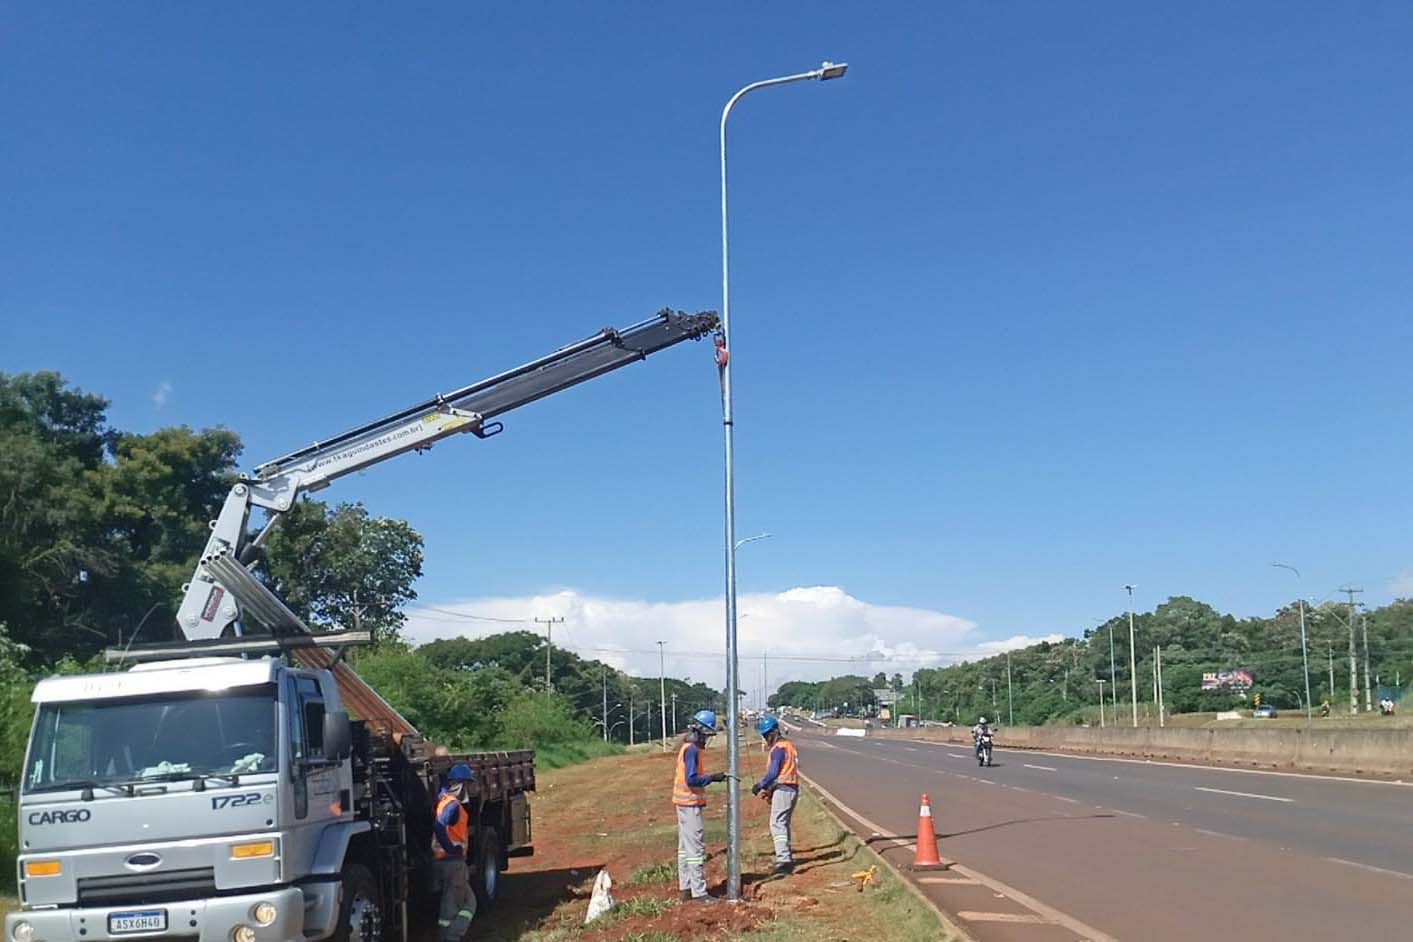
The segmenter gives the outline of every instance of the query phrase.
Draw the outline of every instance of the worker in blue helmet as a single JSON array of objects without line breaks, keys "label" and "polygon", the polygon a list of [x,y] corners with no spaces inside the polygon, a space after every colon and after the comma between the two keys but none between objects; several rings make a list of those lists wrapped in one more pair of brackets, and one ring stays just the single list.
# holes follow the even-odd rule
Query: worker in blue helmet
[{"label": "worker in blue helmet", "polygon": [[751,787],[752,794],[766,798],[771,805],[770,825],[775,857],[774,869],[777,874],[784,875],[791,873],[794,866],[791,848],[791,820],[798,795],[799,773],[798,755],[793,743],[784,737],[780,722],[775,716],[767,714],[758,721],[757,728],[769,751],[768,767],[762,778]]},{"label": "worker in blue helmet", "polygon": [[677,815],[679,841],[678,853],[680,897],[684,901],[716,902],[707,892],[704,871],[706,858],[704,816],[706,785],[725,781],[726,773],[707,773],[703,752],[710,737],[716,734],[717,717],[713,710],[703,709],[694,714],[682,738],[677,755],[672,799]]},{"label": "worker in blue helmet", "polygon": [[434,813],[432,847],[435,886],[441,892],[438,920],[440,942],[462,942],[476,911],[476,901],[469,882],[468,856],[470,847],[470,813],[466,806],[470,799],[470,787],[476,778],[469,766],[458,762],[447,770],[446,783],[439,791]]}]

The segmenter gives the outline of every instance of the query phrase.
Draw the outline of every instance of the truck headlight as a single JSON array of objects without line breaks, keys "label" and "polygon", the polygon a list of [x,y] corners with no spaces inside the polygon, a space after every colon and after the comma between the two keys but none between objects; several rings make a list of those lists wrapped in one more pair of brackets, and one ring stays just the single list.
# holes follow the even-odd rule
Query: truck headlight
[{"label": "truck headlight", "polygon": [[252,908],[252,917],[257,924],[262,927],[268,927],[276,920],[278,913],[277,907],[273,904],[269,902],[261,902]]},{"label": "truck headlight", "polygon": [[241,924],[235,927],[232,933],[233,942],[255,942],[256,938],[256,933],[254,928],[248,925]]},{"label": "truck headlight", "polygon": [[32,942],[34,935],[34,929],[32,925],[25,921],[19,921],[12,927],[12,939],[16,942]]}]

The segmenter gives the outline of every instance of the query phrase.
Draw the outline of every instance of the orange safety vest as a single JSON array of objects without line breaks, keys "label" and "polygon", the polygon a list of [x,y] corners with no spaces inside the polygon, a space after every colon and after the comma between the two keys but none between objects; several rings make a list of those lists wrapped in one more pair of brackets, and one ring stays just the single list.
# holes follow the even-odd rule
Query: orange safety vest
[{"label": "orange safety vest", "polygon": [[799,764],[798,755],[793,743],[786,739],[780,738],[773,748],[782,748],[785,753],[776,781],[777,785],[791,786],[797,788],[799,783],[798,770]]},{"label": "orange safety vest", "polygon": [[[703,807],[706,803],[704,787],[691,787],[687,784],[686,775],[685,753],[688,748],[694,747],[693,743],[683,743],[678,752],[677,756],[673,792],[673,805],[688,807]],[[704,750],[697,749],[698,774],[705,775]]]},{"label": "orange safety vest", "polygon": [[[446,827],[447,835],[449,840],[463,849],[463,854],[468,845],[469,821],[466,809],[462,807],[456,821]],[[449,793],[445,793],[438,798],[433,817],[438,818],[449,803],[457,803],[456,797]],[[437,839],[434,826],[432,841],[432,853],[435,858],[445,858],[448,854]]]}]

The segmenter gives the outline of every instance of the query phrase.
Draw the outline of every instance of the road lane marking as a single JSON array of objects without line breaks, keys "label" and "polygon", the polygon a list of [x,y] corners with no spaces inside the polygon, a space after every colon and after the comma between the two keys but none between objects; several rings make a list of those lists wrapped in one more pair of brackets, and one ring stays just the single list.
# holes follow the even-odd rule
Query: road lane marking
[{"label": "road lane marking", "polygon": [[1211,793],[1239,797],[1288,803],[1293,803],[1293,799],[1285,797],[1264,795],[1252,793],[1196,786],[1195,790]]},{"label": "road lane marking", "polygon": [[1133,818],[1142,819],[1147,819],[1146,815],[1126,811],[1115,808],[1111,808],[1105,809],[1100,806],[1096,806],[1111,813]]},{"label": "road lane marking", "polygon": [[918,749],[911,747],[906,747],[905,745],[904,750],[910,752],[915,753],[919,751]]},{"label": "road lane marking", "polygon": [[1021,924],[1048,924],[1049,921],[1037,915],[1024,913],[979,912],[973,911],[961,911],[957,913],[959,918],[971,922],[999,922]]},{"label": "road lane marking", "polygon": [[957,759],[966,759],[970,757],[964,755],[948,753],[949,757]]},{"label": "road lane marking", "polygon": [[1324,860],[1358,868],[1367,871],[1404,879],[1413,879],[1413,875],[1399,871],[1379,867],[1335,857],[1325,857]]},{"label": "road lane marking", "polygon": [[1142,759],[1108,756],[1086,755],[1039,750],[1024,750],[1032,755],[1036,755],[1096,762],[1114,762],[1252,775],[1263,775],[1314,780],[1319,781],[1393,786],[1407,788],[1413,787],[1413,782],[1401,780],[1389,780],[1266,769],[1252,769],[1218,766],[1196,763],[1173,762],[1153,759]]},{"label": "road lane marking", "polygon": [[1057,768],[1045,766],[1028,764],[1023,764],[1023,767],[1031,769],[1047,771],[1053,772],[1058,771]]},{"label": "road lane marking", "polygon": [[[955,862],[944,862],[953,874],[969,877],[986,886],[996,893],[1002,894],[1033,912],[1091,942],[1119,942],[1115,938],[998,880]],[[806,774],[800,772],[800,777],[825,799],[871,832],[884,833],[882,828],[843,803]],[[912,847],[899,838],[888,838],[893,844]]]}]

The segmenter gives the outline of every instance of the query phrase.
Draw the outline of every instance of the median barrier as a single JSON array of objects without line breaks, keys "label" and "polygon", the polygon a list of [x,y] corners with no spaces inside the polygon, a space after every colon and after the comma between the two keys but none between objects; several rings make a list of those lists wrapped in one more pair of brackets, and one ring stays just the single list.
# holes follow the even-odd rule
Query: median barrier
[{"label": "median barrier", "polygon": [[861,737],[865,737],[868,731],[861,728],[840,727],[836,731],[835,736]]},{"label": "median barrier", "polygon": [[[1175,727],[1163,728],[1045,726],[997,728],[997,744],[1004,748],[1029,749],[1095,755],[1105,755],[1324,772],[1351,772],[1413,778],[1413,730],[1315,729],[1298,728],[1240,729]],[[847,734],[889,739],[906,739],[971,745],[970,729],[964,727],[851,730]]]}]

